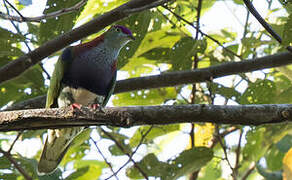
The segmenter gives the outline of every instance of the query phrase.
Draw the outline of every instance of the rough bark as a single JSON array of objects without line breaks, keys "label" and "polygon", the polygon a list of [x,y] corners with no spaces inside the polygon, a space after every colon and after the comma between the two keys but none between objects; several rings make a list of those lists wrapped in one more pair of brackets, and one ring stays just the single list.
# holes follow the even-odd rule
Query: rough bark
[{"label": "rough bark", "polygon": [[[167,73],[163,73],[159,75],[148,76],[117,81],[117,83],[114,94],[125,92],[144,89],[157,88],[180,85],[184,84],[193,83],[204,82],[213,78],[217,78],[229,75],[242,73],[249,72],[266,68],[271,68],[286,65],[292,63],[292,53],[286,52],[267,56],[250,60],[246,60],[239,62],[232,62],[224,63],[219,65],[206,68],[198,69],[190,71],[182,71]],[[33,109],[31,108],[43,108],[45,103],[45,95],[15,104],[5,110]]]},{"label": "rough bark", "polygon": [[194,104],[196,105],[159,106],[146,106],[124,107],[118,107],[106,108],[104,112],[95,111],[90,109],[84,108],[80,110],[77,109],[73,110],[69,107],[65,108],[47,109],[38,109],[0,112],[0,131],[5,131],[33,129],[60,128],[78,126],[96,126],[105,125],[123,127],[130,127],[140,125],[158,125],[178,123],[203,122],[210,122],[220,124],[247,125],[258,125],[272,123],[279,123],[292,121],[292,105],[288,104],[277,104],[255,105],[238,105],[234,106],[204,105]]}]

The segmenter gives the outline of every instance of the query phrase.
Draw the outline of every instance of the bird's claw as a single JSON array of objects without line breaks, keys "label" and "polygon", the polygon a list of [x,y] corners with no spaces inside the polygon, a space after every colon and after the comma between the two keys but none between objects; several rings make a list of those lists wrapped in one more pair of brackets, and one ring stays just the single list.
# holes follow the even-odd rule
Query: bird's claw
[{"label": "bird's claw", "polygon": [[103,107],[99,104],[91,104],[89,107],[95,110],[97,110],[97,109],[101,112],[105,113],[105,111]]}]

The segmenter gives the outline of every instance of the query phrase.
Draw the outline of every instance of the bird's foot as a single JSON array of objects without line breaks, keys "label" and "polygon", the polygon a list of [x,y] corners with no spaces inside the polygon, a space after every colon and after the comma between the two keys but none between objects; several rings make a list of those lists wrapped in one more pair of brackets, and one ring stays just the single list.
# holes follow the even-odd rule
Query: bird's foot
[{"label": "bird's foot", "polygon": [[72,109],[74,110],[76,108],[80,110],[81,110],[82,105],[77,103],[73,103],[71,106]]},{"label": "bird's foot", "polygon": [[89,107],[95,110],[97,110],[97,109],[101,112],[105,113],[105,111],[103,107],[99,104],[91,104]]}]

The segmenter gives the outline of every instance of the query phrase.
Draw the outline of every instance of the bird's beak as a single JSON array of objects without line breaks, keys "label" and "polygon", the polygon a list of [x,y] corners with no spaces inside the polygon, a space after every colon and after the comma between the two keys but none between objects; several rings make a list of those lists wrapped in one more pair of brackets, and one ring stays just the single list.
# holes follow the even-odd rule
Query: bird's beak
[{"label": "bird's beak", "polygon": [[128,35],[128,38],[131,40],[135,40],[135,37],[132,35]]}]

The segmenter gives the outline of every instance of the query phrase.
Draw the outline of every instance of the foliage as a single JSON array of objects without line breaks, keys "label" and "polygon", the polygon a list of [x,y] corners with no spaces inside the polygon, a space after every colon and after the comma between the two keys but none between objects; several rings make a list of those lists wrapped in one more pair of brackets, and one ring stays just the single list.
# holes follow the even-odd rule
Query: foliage
[{"label": "foliage", "polygon": [[[29,176],[43,180],[62,179],[105,179],[111,176],[121,178],[144,179],[145,175],[162,179],[176,179],[183,176],[188,177],[199,172],[198,180],[216,179],[230,179],[232,175],[238,179],[247,176],[249,180],[257,179],[262,176],[267,179],[281,178],[291,179],[291,149],[292,145],[291,126],[287,124],[253,127],[206,124],[196,124],[192,132],[189,124],[175,124],[151,127],[147,126],[134,127],[129,129],[109,127],[88,128],[75,140],[60,165],[59,169],[52,174],[45,176],[38,176],[35,170],[41,150],[39,144],[45,131],[23,131],[9,154]],[[249,20],[244,25],[243,17],[239,17],[243,23],[241,33],[229,27],[211,28],[206,25],[208,21],[205,17],[210,12],[223,5],[220,1],[203,1],[201,12],[201,31],[209,36],[201,34],[195,40],[196,28],[190,26],[186,21],[196,24],[198,0],[182,0],[171,3],[167,9],[160,7],[138,13],[117,23],[127,26],[137,36],[135,41],[130,43],[120,53],[118,66],[123,77],[137,77],[164,72],[190,70],[196,67],[203,68],[231,61],[242,61],[249,58],[268,55],[283,51],[292,41],[292,3],[277,0],[269,1],[262,6],[269,11],[265,18],[283,39],[282,45],[277,42],[262,28],[253,28],[257,22]],[[192,95],[192,88],[197,87],[193,102],[197,103],[232,104],[252,104],[291,103],[291,83],[292,79],[291,66],[279,68],[229,76],[205,83],[164,88],[143,90],[116,94],[111,102],[115,106],[143,105],[186,104],[191,102]],[[128,1],[88,0],[85,6],[76,11],[57,17],[43,20],[39,23],[27,22],[17,24],[16,28],[22,33],[16,33],[16,29],[7,21],[0,23],[0,67],[21,56],[28,51],[26,45],[33,49],[85,22],[110,10]],[[17,78],[0,84],[0,108],[4,108],[8,105],[26,100],[47,93],[47,77],[43,72],[41,66],[36,65]],[[24,179],[16,167],[4,154],[0,152],[0,179]],[[44,14],[71,7],[76,4],[79,0],[49,0],[44,8]],[[0,150],[8,150],[17,136],[15,132],[1,133]],[[28,6],[23,4],[15,6],[24,14],[26,9],[39,8],[37,1]],[[243,1],[234,0],[226,3],[236,9],[245,9]],[[32,141],[36,144],[35,153],[25,153],[24,149]],[[56,58],[60,51],[44,60],[45,64]],[[51,73],[53,67],[48,65],[44,68]],[[226,20],[217,18],[218,24]],[[5,9],[0,6],[1,13],[5,13]],[[90,35],[86,41],[97,36]],[[231,162],[233,169],[228,165],[227,160]],[[125,171],[117,172],[122,166]],[[173,13],[177,14],[181,18],[176,17]],[[275,8],[271,4],[278,4]],[[114,167],[112,171],[109,163]],[[101,151],[106,160],[101,156]],[[12,11],[11,7],[7,8]]]}]

